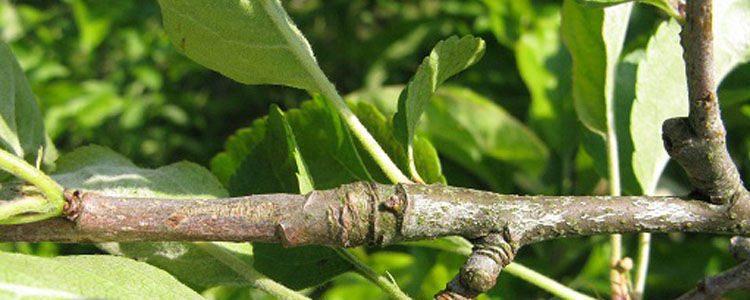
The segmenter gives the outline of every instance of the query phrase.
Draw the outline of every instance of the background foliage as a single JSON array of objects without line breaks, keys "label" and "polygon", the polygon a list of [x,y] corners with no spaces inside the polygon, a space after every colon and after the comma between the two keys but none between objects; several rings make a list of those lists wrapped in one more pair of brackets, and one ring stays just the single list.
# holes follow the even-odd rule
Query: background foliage
[{"label": "background foliage", "polygon": [[[391,126],[379,118],[395,113],[398,94],[436,43],[451,35],[474,35],[486,41],[486,52],[479,63],[448,80],[426,109],[414,150],[438,156],[441,164],[421,161],[417,166],[426,180],[508,193],[535,194],[595,194],[607,191],[599,153],[584,151],[582,146],[590,135],[574,115],[571,91],[571,55],[560,40],[560,1],[512,0],[457,1],[417,0],[342,1],[284,0],[284,6],[311,44],[324,71],[351,103],[367,127]],[[214,156],[213,171],[231,194],[254,193],[232,180],[232,173],[244,167],[239,162],[229,163],[244,143],[261,144],[266,121],[255,121],[268,114],[271,121],[286,122],[295,133],[311,121],[331,115],[323,100],[302,103],[314,97],[297,89],[274,86],[245,86],[209,70],[180,55],[164,33],[157,1],[20,1],[0,0],[0,33],[18,59],[39,102],[48,134],[62,154],[91,143],[106,146],[127,157],[122,164],[153,168],[184,160],[211,167]],[[657,300],[675,296],[693,286],[698,279],[734,265],[727,251],[727,238],[687,234],[655,235],[646,295]],[[606,236],[545,242],[521,249],[516,261],[591,295],[608,295],[608,247]],[[464,256],[429,248],[403,245],[377,249],[356,248],[355,255],[381,273],[389,272],[408,295],[426,299],[445,286],[463,262]],[[742,65],[729,74],[719,89],[731,152],[743,174],[750,172],[750,89],[747,84],[750,66]],[[650,37],[667,17],[650,6],[635,5],[625,40],[622,57],[645,53]],[[373,299],[385,297],[377,287],[353,273],[347,273],[310,290],[311,296],[329,299]],[[96,246],[43,243],[0,243],[0,250],[47,256],[103,253]],[[258,299],[266,296],[253,288],[232,286],[230,278],[206,282],[185,282],[198,292],[213,299]],[[549,294],[507,274],[501,274],[498,287],[484,297],[495,299],[549,299]],[[684,193],[688,186],[678,166],[668,165],[657,191],[676,194]],[[325,132],[297,133],[296,143],[304,152],[315,147],[313,136],[328,138]],[[366,156],[362,168],[351,178],[385,180]],[[329,188],[345,178],[325,178],[315,182],[314,188]],[[635,236],[625,236],[626,249],[635,250]],[[307,169],[314,174],[324,166],[308,162]],[[116,155],[97,148],[83,148],[99,155]],[[144,250],[132,245],[119,248],[134,253]],[[158,267],[157,257],[142,257]],[[163,169],[140,169],[136,172],[158,172]],[[338,128],[335,119],[326,128]],[[378,140],[388,149],[388,139]],[[77,168],[66,166],[72,175]]]}]

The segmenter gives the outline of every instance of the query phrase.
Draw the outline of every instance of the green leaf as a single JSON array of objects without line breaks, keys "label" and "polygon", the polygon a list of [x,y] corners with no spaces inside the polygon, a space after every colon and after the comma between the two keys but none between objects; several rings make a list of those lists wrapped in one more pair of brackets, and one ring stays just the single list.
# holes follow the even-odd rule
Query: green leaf
[{"label": "green leaf", "polygon": [[519,72],[531,95],[531,101],[529,109],[529,125],[538,132],[551,150],[556,152],[564,159],[570,157],[578,145],[576,130],[571,130],[565,135],[560,134],[560,128],[568,128],[573,129],[578,127],[572,100],[570,73],[572,63],[570,55],[562,44],[559,33],[561,22],[559,8],[545,10],[535,19],[534,28],[523,33],[515,45],[515,52]]},{"label": "green leaf", "polygon": [[[156,169],[146,169],[137,167],[125,157],[109,149],[99,146],[85,146],[77,149],[60,157],[57,162],[58,170],[52,177],[66,188],[88,190],[112,196],[143,197],[160,197],[176,199],[215,198],[228,196],[227,192],[209,171],[193,163],[181,162]],[[159,242],[155,243],[107,243],[98,245],[109,253],[135,258],[149,263],[169,272],[181,281],[196,289],[202,289],[213,286],[226,284],[243,285],[251,284],[230,266],[220,260],[211,253],[193,243],[181,242]],[[225,248],[245,263],[244,268],[252,268],[252,252],[249,244],[216,243],[217,246]]]},{"label": "green leaf", "polygon": [[[212,253],[194,243],[182,242],[133,242],[129,243],[103,243],[98,246],[111,254],[125,256],[151,264],[170,273],[181,282],[196,290],[200,290],[221,285],[241,286],[252,285],[249,281],[236,271],[233,267],[223,262]],[[215,242],[212,244],[223,248],[243,262],[245,268],[252,268],[253,262],[253,250],[250,243],[229,243]]]},{"label": "green leaf", "polygon": [[126,101],[118,95],[117,87],[113,83],[101,81],[87,81],[76,84],[81,90],[75,92],[76,96],[67,100],[65,105],[59,105],[53,106],[46,111],[45,118],[45,124],[52,138],[56,138],[69,129],[69,124],[73,121],[82,128],[91,129],[99,127],[109,118],[119,113]]},{"label": "green leaf", "polygon": [[[255,121],[252,127],[243,129],[227,141],[226,152],[217,155],[212,162],[212,166],[228,185],[233,195],[245,195],[251,193],[305,193],[319,187],[312,185],[315,181],[306,165],[307,157],[312,157],[316,167],[321,166],[322,170],[311,169],[317,172],[326,171],[337,171],[344,175],[336,178],[324,173],[327,183],[336,186],[350,182],[354,173],[367,174],[363,167],[357,172],[357,163],[362,166],[361,161],[356,160],[356,153],[349,135],[335,111],[321,97],[312,102],[308,102],[300,109],[292,110],[285,114],[276,106],[272,107],[269,116]],[[294,289],[299,289],[321,284],[342,273],[351,270],[352,266],[329,247],[312,246],[285,249],[278,245],[254,244],[255,267],[264,274]],[[296,136],[303,137],[305,148],[298,147]],[[343,182],[331,182],[330,179],[347,180]],[[300,135],[295,134],[296,129],[300,129]],[[345,169],[350,161],[353,165]],[[324,129],[334,129],[327,133]],[[337,150],[342,151],[337,158]],[[324,137],[316,141],[315,137]]]},{"label": "green leaf", "polygon": [[[635,99],[630,117],[630,130],[634,147],[632,167],[641,189],[647,194],[654,193],[660,176],[669,158],[664,148],[660,135],[647,133],[660,132],[662,123],[667,119],[688,114],[688,97],[684,63],[679,35],[681,28],[676,21],[662,23],[649,41],[644,58],[639,64],[635,93]],[[715,50],[715,60],[717,81],[721,81],[735,66],[750,60],[750,2],[739,0],[729,0],[715,2],[714,15],[719,17],[714,20]]]},{"label": "green leaf", "polygon": [[491,0],[484,0],[482,1],[487,7],[489,16],[490,28],[498,41],[504,46],[512,49],[522,34],[524,25],[533,19],[534,10],[530,0],[501,1]]},{"label": "green leaf", "polygon": [[79,46],[84,53],[89,54],[110,34],[110,30],[112,19],[100,16],[91,12],[83,0],[70,0],[70,5],[72,6],[72,10],[77,27],[80,34],[79,41]]},{"label": "green leaf", "polygon": [[357,181],[370,181],[374,180],[365,166],[348,128],[332,105],[323,96],[315,94],[312,101],[305,101],[299,109],[290,110],[287,115],[296,137],[301,152],[314,180],[316,189],[325,189],[334,188],[346,183]]},{"label": "green leaf", "polygon": [[[39,148],[46,145],[44,125],[42,121],[42,117],[35,98],[26,79],[25,75],[9,46],[0,40],[0,89],[0,146],[14,154],[27,160],[33,162],[37,156]],[[50,143],[49,147],[54,147]]]},{"label": "green leaf", "polygon": [[430,55],[424,59],[413,77],[402,92],[398,101],[398,110],[393,118],[394,135],[402,145],[406,147],[409,169],[412,177],[419,178],[414,166],[414,158],[413,141],[417,125],[434,92],[447,79],[477,62],[484,55],[485,45],[482,39],[469,36],[460,38],[454,36],[438,43],[433,49]]},{"label": "green leaf", "polygon": [[252,194],[277,193],[283,192],[288,193],[306,193],[314,189],[313,183],[308,170],[303,161],[292,130],[284,114],[275,104],[271,109],[268,118],[263,122],[256,122],[252,128],[257,131],[263,131],[263,138],[255,145],[250,145],[251,153],[241,158],[240,162],[228,182],[228,187],[231,195],[238,196]]},{"label": "green leaf", "polygon": [[[420,128],[425,137],[431,141],[439,153],[459,163],[476,174],[497,191],[509,192],[513,182],[507,178],[518,179],[525,176],[520,173],[535,176],[544,169],[549,155],[548,149],[532,131],[502,108],[490,100],[465,88],[450,86],[440,89],[433,97],[426,109]],[[372,103],[387,114],[395,111],[395,103],[398,87],[387,87],[377,91],[367,91],[355,93],[348,96],[351,101]],[[398,154],[395,150],[392,155],[399,162]],[[373,127],[368,126],[371,132],[379,132]],[[379,141],[383,145],[388,145],[387,140]],[[363,122],[365,118],[358,113]],[[417,152],[418,162],[420,157]]]},{"label": "green leaf", "polygon": [[[365,102],[356,102],[352,109],[361,122],[373,136],[378,143],[393,160],[401,170],[408,170],[409,162],[406,151],[402,145],[396,138],[394,134],[393,124],[372,104]],[[416,171],[418,172],[425,183],[445,183],[445,179],[442,173],[440,162],[433,144],[426,138],[417,136],[414,142],[413,149]],[[370,157],[364,157],[364,162],[370,172],[378,182],[389,182],[374,162]],[[358,142],[359,149],[362,149]]]},{"label": "green leaf", "polygon": [[660,9],[671,16],[675,18],[680,18],[680,7],[682,4],[682,0],[577,0],[582,4],[589,7],[602,7],[615,5],[627,2],[635,2],[647,4],[652,5]]},{"label": "green leaf", "polygon": [[602,135],[607,131],[608,113],[613,109],[616,65],[619,60],[632,5],[628,4],[604,8],[586,8],[572,0],[565,0],[563,6],[562,34],[564,41],[571,53],[573,62],[573,93],[576,110],[581,121],[589,129]]},{"label": "green leaf", "polygon": [[646,194],[654,194],[657,182],[669,158],[664,148],[660,133],[662,124],[666,119],[686,115],[688,111],[687,88],[684,63],[679,39],[680,25],[674,21],[661,23],[656,32],[651,38],[646,49],[644,57],[638,66],[635,98],[630,116],[630,128],[634,149],[632,156],[633,162],[632,167],[641,189]]},{"label": "green leaf", "polygon": [[[478,166],[485,157],[512,165],[528,174],[536,175],[544,169],[548,155],[548,149],[530,129],[492,101],[468,89],[456,87],[446,87],[439,92],[433,101],[433,105],[427,108],[424,128],[426,134],[435,144],[440,152],[459,162],[464,162],[467,167],[473,165]],[[504,177],[508,174],[497,174],[496,176]],[[489,168],[488,172],[495,172]]]},{"label": "green leaf", "polygon": [[178,199],[188,199],[226,197],[227,193],[221,185],[209,171],[196,164],[188,162],[181,162],[155,169],[149,169],[139,168],[123,156],[107,148],[99,146],[84,146],[60,157],[57,162],[58,169],[52,178],[67,189],[78,189],[86,191],[94,191],[105,195],[131,197],[158,197]]},{"label": "green leaf", "polygon": [[[300,152],[317,189],[327,189],[337,187],[342,184],[357,181],[372,181],[373,179],[365,168],[348,129],[332,106],[319,95],[315,95],[313,101],[305,101],[299,109],[292,109],[286,112],[286,119],[291,127]],[[228,185],[231,179],[237,172],[241,162],[251,155],[263,137],[265,130],[267,118],[255,122],[251,127],[238,130],[236,134],[228,139],[225,146],[225,151],[216,156],[211,163],[212,169],[224,184]]]},{"label": "green leaf", "polygon": [[721,81],[733,68],[742,63],[750,61],[750,2],[741,0],[724,0],[720,1],[715,1],[714,6],[713,13],[715,17],[713,21],[714,43],[714,58],[716,70],[717,83]]},{"label": "green leaf", "polygon": [[323,246],[307,246],[287,249],[278,244],[274,244],[254,243],[255,259],[255,268],[264,274],[275,280],[280,282],[292,289],[301,289],[319,285],[345,272],[353,270],[352,265],[340,257],[331,248]]},{"label": "green leaf", "polygon": [[48,258],[0,252],[0,263],[3,267],[3,272],[0,272],[0,298],[31,299],[127,299],[204,299],[196,293],[165,272],[144,263],[125,258],[110,256],[97,256],[91,255]]},{"label": "green leaf", "polygon": [[160,0],[164,26],[171,41],[179,51],[200,64],[217,71],[230,78],[246,84],[270,84],[283,85],[315,91],[319,91],[319,85],[310,73],[311,68],[318,69],[313,53],[308,43],[286,14],[279,0],[247,1],[232,1]]}]

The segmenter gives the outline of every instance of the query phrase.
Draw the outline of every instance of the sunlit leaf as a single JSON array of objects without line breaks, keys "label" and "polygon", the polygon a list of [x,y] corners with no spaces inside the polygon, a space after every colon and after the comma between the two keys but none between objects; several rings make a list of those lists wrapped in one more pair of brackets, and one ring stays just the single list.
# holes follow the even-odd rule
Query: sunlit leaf
[{"label": "sunlit leaf", "polygon": [[[653,193],[662,172],[669,158],[663,147],[663,143],[660,135],[661,125],[666,119],[688,115],[688,98],[685,70],[679,36],[681,28],[676,21],[662,23],[649,42],[644,58],[638,66],[638,76],[635,91],[635,97],[629,122],[634,148],[632,167],[642,189],[647,193]],[[736,66],[750,60],[750,3],[742,0],[729,0],[715,2],[714,15],[719,17],[714,20],[716,77],[719,82]]]},{"label": "sunlit leaf", "polygon": [[649,42],[643,59],[638,66],[638,72],[635,93],[635,98],[630,116],[630,128],[634,149],[632,156],[633,160],[633,170],[643,191],[648,194],[654,194],[659,177],[669,158],[664,148],[660,133],[662,124],[668,118],[687,115],[688,110],[687,91],[687,84],[685,74],[685,66],[682,56],[682,49],[679,43],[679,33],[681,28],[677,22],[672,21],[662,23]]},{"label": "sunlit leaf", "polygon": [[317,84],[308,71],[316,63],[310,46],[283,9],[279,0],[247,1],[230,1],[160,0],[165,28],[170,39],[179,51],[202,65],[219,72],[230,78],[246,84],[277,84],[318,91]]},{"label": "sunlit leaf", "polygon": [[0,272],[0,298],[13,299],[172,299],[203,299],[202,297],[167,273],[147,264],[126,258],[102,255],[68,256],[49,258],[0,252],[0,263],[3,267],[3,272]]},{"label": "sunlit leaf", "polygon": [[[333,107],[320,96],[315,95],[314,101],[308,101],[302,104],[301,108],[289,110],[285,114],[285,118],[291,127],[298,148],[317,189],[324,189],[337,187],[344,183],[372,180],[369,173],[365,168],[349,131]],[[214,158],[211,165],[214,172],[224,184],[229,184],[234,175],[240,176],[238,170],[243,161],[253,153],[262,139],[265,132],[267,117],[253,123],[251,127],[239,130],[227,140],[224,151]]]},{"label": "sunlit leaf", "polygon": [[[207,170],[193,163],[181,162],[155,169],[139,168],[125,157],[109,149],[98,146],[85,146],[62,156],[57,160],[58,172],[51,177],[66,188],[95,191],[104,195],[134,197],[158,197],[176,199],[189,199],[227,197],[227,193],[215,177]],[[248,285],[247,280],[211,253],[193,243],[181,242],[157,242],[153,243],[104,243],[99,246],[110,253],[135,258],[149,263],[167,271],[184,283],[195,289],[202,289],[218,285]],[[249,244],[215,243],[217,247],[223,247],[246,264],[244,268],[252,268],[252,250]]]},{"label": "sunlit leaf", "polygon": [[635,2],[647,4],[652,5],[662,10],[666,13],[673,17],[680,17],[681,6],[685,3],[681,0],[576,0],[584,5],[594,7],[598,7],[615,5],[628,2]]}]

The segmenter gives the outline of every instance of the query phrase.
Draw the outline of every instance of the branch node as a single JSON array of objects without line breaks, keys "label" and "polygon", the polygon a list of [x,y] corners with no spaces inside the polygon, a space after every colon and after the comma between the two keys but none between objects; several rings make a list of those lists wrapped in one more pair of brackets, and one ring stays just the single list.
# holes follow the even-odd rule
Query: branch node
[{"label": "branch node", "polygon": [[64,195],[65,201],[63,206],[63,210],[62,214],[70,221],[76,221],[80,215],[83,208],[83,202],[85,194],[79,190],[65,190]]},{"label": "branch node", "polygon": [[517,244],[510,241],[508,234],[493,233],[474,241],[475,245],[473,251],[462,268],[458,276],[447,285],[445,290],[441,291],[436,297],[436,299],[473,299],[478,295],[486,292],[495,286],[497,278],[502,268],[511,263],[518,249]]}]

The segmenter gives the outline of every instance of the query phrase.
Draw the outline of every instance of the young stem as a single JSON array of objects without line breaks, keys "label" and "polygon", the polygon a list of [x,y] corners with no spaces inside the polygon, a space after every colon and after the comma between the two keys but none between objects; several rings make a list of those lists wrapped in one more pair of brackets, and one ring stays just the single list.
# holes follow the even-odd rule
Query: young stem
[{"label": "young stem", "polygon": [[517,263],[513,263],[506,266],[503,270],[511,274],[535,285],[562,299],[579,300],[595,300],[593,298],[578,292],[531,269]]},{"label": "young stem", "polygon": [[412,181],[398,168],[385,151],[381,148],[379,144],[359,120],[336,91],[334,85],[328,81],[318,67],[319,75],[315,80],[321,84],[322,89],[321,93],[330,101],[342,116],[346,123],[366,150],[380,167],[388,178],[394,183],[411,183]]},{"label": "young stem", "polygon": [[319,66],[312,55],[308,52],[309,48],[299,46],[300,34],[288,26],[291,22],[288,16],[281,6],[278,0],[266,0],[262,2],[263,7],[280,30],[289,45],[292,45],[290,49],[308,73],[313,79],[320,93],[328,99],[342,116],[346,123],[357,138],[390,180],[394,183],[411,183],[411,180],[405,175],[401,171],[358,119],[345,102],[336,90],[334,85],[329,80]]},{"label": "young stem", "polygon": [[[8,202],[0,202],[0,223],[18,223],[31,222],[51,217],[60,215],[62,211],[64,203],[63,188],[48,176],[38,169],[28,163],[21,158],[0,148],[0,168],[25,181],[34,185],[40,189],[46,200],[45,202],[32,202],[28,200],[16,200]],[[33,215],[19,216],[25,213],[36,213]],[[11,216],[6,214],[12,212]]]},{"label": "young stem", "polygon": [[639,236],[639,250],[635,268],[635,277],[633,289],[634,300],[638,300],[643,299],[645,289],[646,277],[648,268],[651,239],[651,233],[640,233]]},{"label": "young stem", "polygon": [[402,291],[400,289],[396,284],[389,279],[379,274],[361,261],[347,250],[343,248],[333,248],[336,253],[354,266],[356,272],[377,285],[394,299],[405,300],[412,299]]},{"label": "young stem", "polygon": [[[617,137],[615,130],[615,117],[613,100],[609,98],[607,106],[607,131],[606,138],[608,173],[609,192],[611,196],[621,196],[620,176]],[[622,238],[620,234],[614,234],[610,236],[611,249],[610,264],[610,278],[612,286],[613,299],[617,299],[626,294],[626,291],[622,291],[621,273],[615,268],[622,257]]]},{"label": "young stem", "polygon": [[278,299],[307,300],[311,299],[272,280],[250,267],[244,262],[223,248],[211,242],[197,242],[196,245],[218,259],[247,280],[250,285],[261,290]]}]

